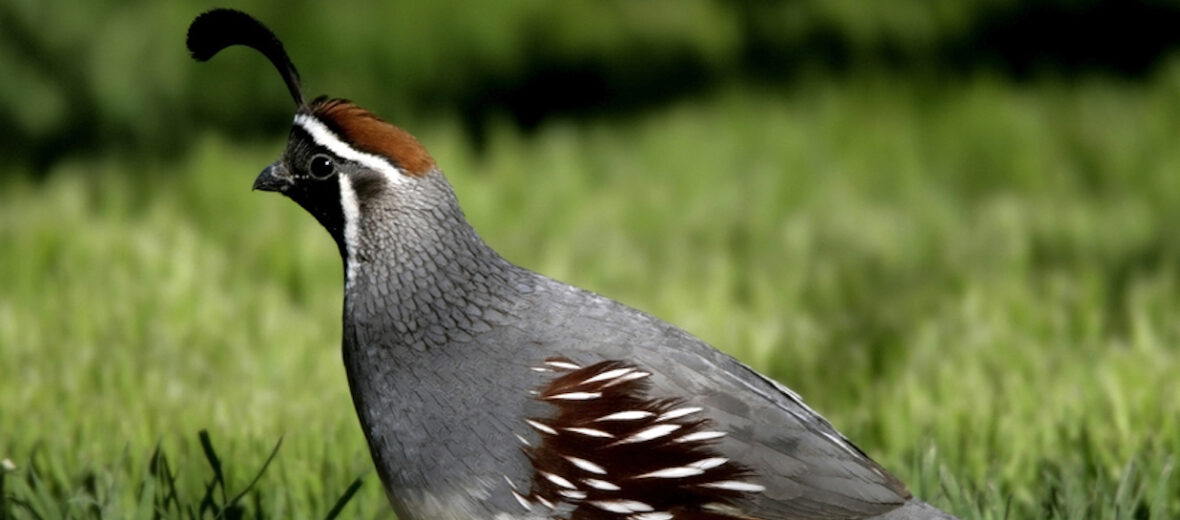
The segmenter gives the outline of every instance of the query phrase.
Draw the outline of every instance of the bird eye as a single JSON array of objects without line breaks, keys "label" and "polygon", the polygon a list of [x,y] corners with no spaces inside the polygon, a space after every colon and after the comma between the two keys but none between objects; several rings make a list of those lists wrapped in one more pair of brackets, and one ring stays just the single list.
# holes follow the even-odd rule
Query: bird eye
[{"label": "bird eye", "polygon": [[333,174],[335,169],[333,162],[330,158],[321,154],[315,156],[312,158],[308,168],[311,175],[316,178],[322,180],[327,178]]}]

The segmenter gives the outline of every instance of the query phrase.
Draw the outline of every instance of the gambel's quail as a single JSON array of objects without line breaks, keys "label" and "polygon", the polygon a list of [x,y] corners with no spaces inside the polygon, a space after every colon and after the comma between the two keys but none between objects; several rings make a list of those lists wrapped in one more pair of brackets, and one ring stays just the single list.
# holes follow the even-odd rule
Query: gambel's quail
[{"label": "gambel's quail", "polygon": [[239,11],[218,9],[195,18],[186,41],[195,59],[205,61],[229,45],[245,45],[260,51],[277,67],[297,105],[285,153],[256,177],[254,189],[281,192],[311,213],[334,238],[344,262],[343,359],[354,403],[376,467],[393,508],[402,520],[493,520],[566,519],[587,520],[882,519],[954,518],[912,497],[904,484],[868,457],[791,391],[676,327],[617,302],[513,265],[493,251],[468,224],[443,173],[415,137],[348,101],[321,97],[309,102],[303,96],[299,76],[278,39],[258,21]]}]

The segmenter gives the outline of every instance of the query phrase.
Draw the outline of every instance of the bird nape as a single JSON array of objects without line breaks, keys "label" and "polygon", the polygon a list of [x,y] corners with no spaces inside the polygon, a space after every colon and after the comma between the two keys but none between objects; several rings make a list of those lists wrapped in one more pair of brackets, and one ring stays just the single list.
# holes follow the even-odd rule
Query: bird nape
[{"label": "bird nape", "polygon": [[403,520],[542,519],[607,520],[954,518],[913,497],[903,483],[876,463],[789,390],[682,330],[631,307],[516,266],[493,251],[467,223],[452,188],[432,158],[412,135],[346,100],[321,97],[307,103],[296,69],[274,33],[247,14],[219,8],[196,17],[186,38],[194,58],[204,61],[231,44],[256,48],[278,69],[297,106],[286,150],[255,179],[254,188],[282,193],[310,212],[336,241],[345,267],[342,354],[354,405],[375,465],[395,511]]}]

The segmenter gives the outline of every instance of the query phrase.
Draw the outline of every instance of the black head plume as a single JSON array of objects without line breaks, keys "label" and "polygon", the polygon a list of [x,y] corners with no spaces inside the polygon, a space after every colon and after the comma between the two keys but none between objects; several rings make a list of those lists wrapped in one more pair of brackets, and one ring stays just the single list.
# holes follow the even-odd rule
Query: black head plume
[{"label": "black head plume", "polygon": [[297,105],[302,108],[307,106],[301,88],[299,75],[280,41],[273,32],[256,19],[245,13],[230,9],[215,9],[204,13],[195,18],[187,32],[186,44],[194,59],[206,62],[224,48],[234,45],[243,45],[259,51],[271,61],[283,78],[289,91]]}]

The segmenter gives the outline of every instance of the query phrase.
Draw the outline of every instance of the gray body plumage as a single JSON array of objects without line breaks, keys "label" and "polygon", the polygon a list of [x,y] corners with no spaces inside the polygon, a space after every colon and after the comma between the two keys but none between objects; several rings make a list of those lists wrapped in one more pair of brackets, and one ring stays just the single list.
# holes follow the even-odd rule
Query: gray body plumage
[{"label": "gray body plumage", "polygon": [[401,518],[445,520],[549,518],[523,509],[510,494],[507,479],[526,489],[532,470],[516,436],[535,437],[522,419],[546,415],[546,406],[529,395],[544,379],[529,369],[548,357],[562,356],[583,364],[612,359],[628,360],[652,372],[652,395],[681,397],[698,406],[728,435],[717,447],[722,454],[751,468],[765,489],[743,507],[756,518],[953,518],[912,498],[901,483],[878,466],[787,390],[682,330],[622,304],[514,266],[492,251],[466,222],[448,183],[435,171],[412,185],[361,200],[358,248],[346,262],[350,280],[346,289],[343,353],[354,400],[377,467],[390,498]]}]

